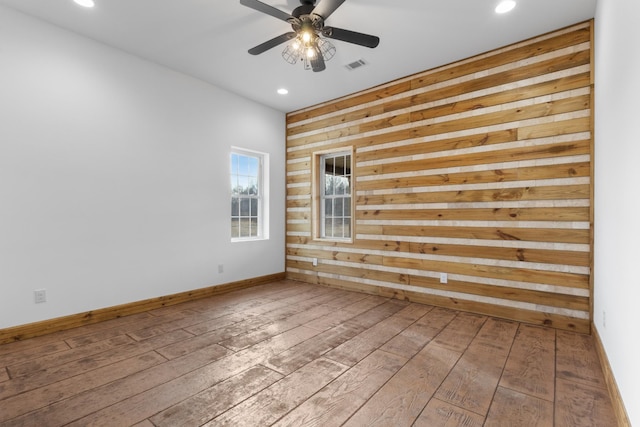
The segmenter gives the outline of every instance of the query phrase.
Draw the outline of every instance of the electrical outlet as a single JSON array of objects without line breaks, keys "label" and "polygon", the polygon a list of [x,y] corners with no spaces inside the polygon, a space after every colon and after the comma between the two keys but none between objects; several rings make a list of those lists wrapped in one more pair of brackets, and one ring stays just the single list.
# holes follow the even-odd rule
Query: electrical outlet
[{"label": "electrical outlet", "polygon": [[36,289],[38,290],[34,290],[34,299],[35,303],[45,303],[46,301],[46,290],[44,289]]},{"label": "electrical outlet", "polygon": [[312,261],[312,265],[315,267],[319,266],[318,265],[318,258],[313,258]]},{"label": "electrical outlet", "polygon": [[444,284],[448,283],[448,274],[446,273],[440,273],[440,283]]},{"label": "electrical outlet", "polygon": [[223,264],[219,264],[218,267],[218,273],[221,274],[224,272],[224,266]]}]

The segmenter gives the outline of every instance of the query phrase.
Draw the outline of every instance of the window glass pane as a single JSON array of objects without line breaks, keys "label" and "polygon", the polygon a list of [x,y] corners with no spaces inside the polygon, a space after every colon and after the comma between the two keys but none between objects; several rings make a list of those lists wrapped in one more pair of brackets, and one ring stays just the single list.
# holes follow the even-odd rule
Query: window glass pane
[{"label": "window glass pane", "polygon": [[251,157],[249,158],[248,167],[248,175],[249,175],[253,177],[257,177],[258,175],[258,171],[259,161],[257,157]]},{"label": "window glass pane", "polygon": [[338,195],[344,195],[346,187],[348,186],[347,181],[345,177],[336,177],[335,179],[336,185],[335,194]]},{"label": "window glass pane", "polygon": [[239,156],[239,164],[238,173],[241,175],[245,175],[245,176],[249,174],[249,157],[245,156]]},{"label": "window glass pane", "polygon": [[333,231],[332,237],[341,238],[342,236],[342,231],[341,233],[342,227],[342,219],[340,218],[335,218],[334,217],[332,226],[333,228],[332,233]]},{"label": "window glass pane", "polygon": [[248,218],[240,218],[240,237],[249,237],[250,235],[250,222]]},{"label": "window glass pane", "polygon": [[256,218],[251,218],[250,221],[250,236],[253,237],[257,237],[258,235],[258,219]]},{"label": "window glass pane", "polygon": [[327,195],[333,195],[334,193],[334,179],[333,175],[331,175],[327,174],[326,176],[325,174],[325,189],[324,194]]},{"label": "window glass pane", "polygon": [[239,218],[235,217],[237,218],[232,218],[231,223],[231,236],[234,237],[239,237],[240,233],[240,222]]},{"label": "window glass pane", "polygon": [[335,230],[335,237],[341,238],[344,237],[344,223],[343,225],[344,220],[341,218],[337,218],[334,220],[335,224],[334,226]]},{"label": "window glass pane", "polygon": [[232,198],[231,207],[231,216],[238,216],[239,214],[239,199],[235,197]]},{"label": "window glass pane", "polygon": [[332,199],[326,199],[325,202],[325,216],[331,217],[332,215],[333,217],[332,203]]},{"label": "window glass pane", "polygon": [[232,154],[231,157],[231,174],[233,175],[237,175],[238,173],[238,155],[236,154]]},{"label": "window glass pane", "polygon": [[249,181],[248,177],[240,175],[237,180],[238,184],[238,188],[239,194],[247,195],[249,190]]},{"label": "window glass pane", "polygon": [[343,215],[343,198],[337,198],[333,200],[333,202],[334,210],[333,208],[334,216],[338,217],[342,217]]},{"label": "window glass pane", "polygon": [[325,223],[324,221],[325,227],[325,237],[333,237],[333,226],[332,219],[330,218],[325,218]]},{"label": "window glass pane", "polygon": [[248,194],[251,195],[258,195],[258,185],[257,178],[255,177],[250,177],[248,180]]},{"label": "window glass pane", "polygon": [[240,201],[240,216],[249,216],[250,210],[250,199],[246,198],[242,198]]},{"label": "window glass pane", "polygon": [[231,177],[231,190],[233,195],[235,195],[240,194],[241,190],[238,184],[238,182],[237,175],[236,177],[235,175]]},{"label": "window glass pane", "polygon": [[342,237],[349,237],[351,236],[351,232],[350,228],[351,224],[350,218],[345,218],[341,221],[343,221],[342,226]]},{"label": "window glass pane", "polygon": [[259,203],[258,199],[251,199],[250,202],[250,215],[253,217],[257,217],[258,213],[258,203]]},{"label": "window glass pane", "polygon": [[326,157],[325,160],[325,173],[331,175],[335,175],[334,168],[334,163],[335,159],[332,157]]},{"label": "window glass pane", "polygon": [[340,175],[344,175],[344,160],[345,160],[343,156],[339,156],[339,157],[334,158],[334,164],[335,170],[334,174],[340,176]]},{"label": "window glass pane", "polygon": [[347,216],[351,216],[351,199],[350,197],[346,197],[342,200],[344,200],[344,215]]}]

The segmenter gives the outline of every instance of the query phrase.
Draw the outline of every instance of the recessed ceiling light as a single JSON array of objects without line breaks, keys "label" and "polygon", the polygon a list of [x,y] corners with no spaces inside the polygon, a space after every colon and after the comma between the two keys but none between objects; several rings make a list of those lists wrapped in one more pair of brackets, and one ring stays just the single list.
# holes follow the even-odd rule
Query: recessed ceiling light
[{"label": "recessed ceiling light", "polygon": [[495,12],[501,14],[506,13],[510,11],[516,6],[516,2],[513,0],[505,0],[498,4],[499,5],[495,8]]},{"label": "recessed ceiling light", "polygon": [[288,94],[288,90],[285,88],[281,88],[277,90],[277,93],[281,95],[286,95]]},{"label": "recessed ceiling light", "polygon": [[91,8],[95,6],[95,4],[94,0],[74,0],[75,3],[79,5],[87,8]]}]

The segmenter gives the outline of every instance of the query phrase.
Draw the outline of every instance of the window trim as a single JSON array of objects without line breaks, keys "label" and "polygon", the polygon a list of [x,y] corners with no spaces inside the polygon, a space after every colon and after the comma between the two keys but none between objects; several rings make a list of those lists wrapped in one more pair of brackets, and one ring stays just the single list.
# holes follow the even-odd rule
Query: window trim
[{"label": "window trim", "polygon": [[[354,151],[352,146],[314,152],[312,155],[312,238],[316,240],[329,242],[350,243],[354,242],[356,233],[355,208],[355,166]],[[341,155],[349,155],[351,160],[351,174],[350,195],[351,199],[350,208],[350,225],[351,233],[350,237],[341,238],[331,237],[326,237],[322,235],[323,208],[321,191],[324,187],[322,180],[322,159],[328,155]]]},{"label": "window trim", "polygon": [[229,207],[232,207],[232,203],[234,198],[231,180],[233,175],[232,162],[233,155],[258,158],[258,193],[257,197],[250,197],[258,200],[258,210],[257,214],[258,222],[258,231],[256,236],[241,237],[231,235],[233,215],[229,215],[229,232],[231,236],[231,242],[243,242],[264,240],[268,240],[269,236],[268,220],[269,204],[268,189],[269,187],[268,182],[269,154],[253,150],[233,146],[230,151],[229,158],[229,171],[228,176],[229,190]]}]

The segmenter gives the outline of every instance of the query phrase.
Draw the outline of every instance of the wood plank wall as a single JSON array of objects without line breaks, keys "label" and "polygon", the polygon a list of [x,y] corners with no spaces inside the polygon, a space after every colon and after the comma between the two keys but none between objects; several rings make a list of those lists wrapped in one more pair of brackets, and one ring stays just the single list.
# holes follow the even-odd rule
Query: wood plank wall
[{"label": "wood plank wall", "polygon": [[[287,218],[286,275],[291,279],[385,295],[585,333],[590,331],[592,204],[592,22],[587,22],[407,78],[347,97],[287,114]],[[342,147],[354,149],[355,240],[349,244],[313,239],[312,162],[315,153]],[[448,284],[440,284],[440,272],[448,273]],[[319,258],[318,266],[312,266],[312,258]]]}]

